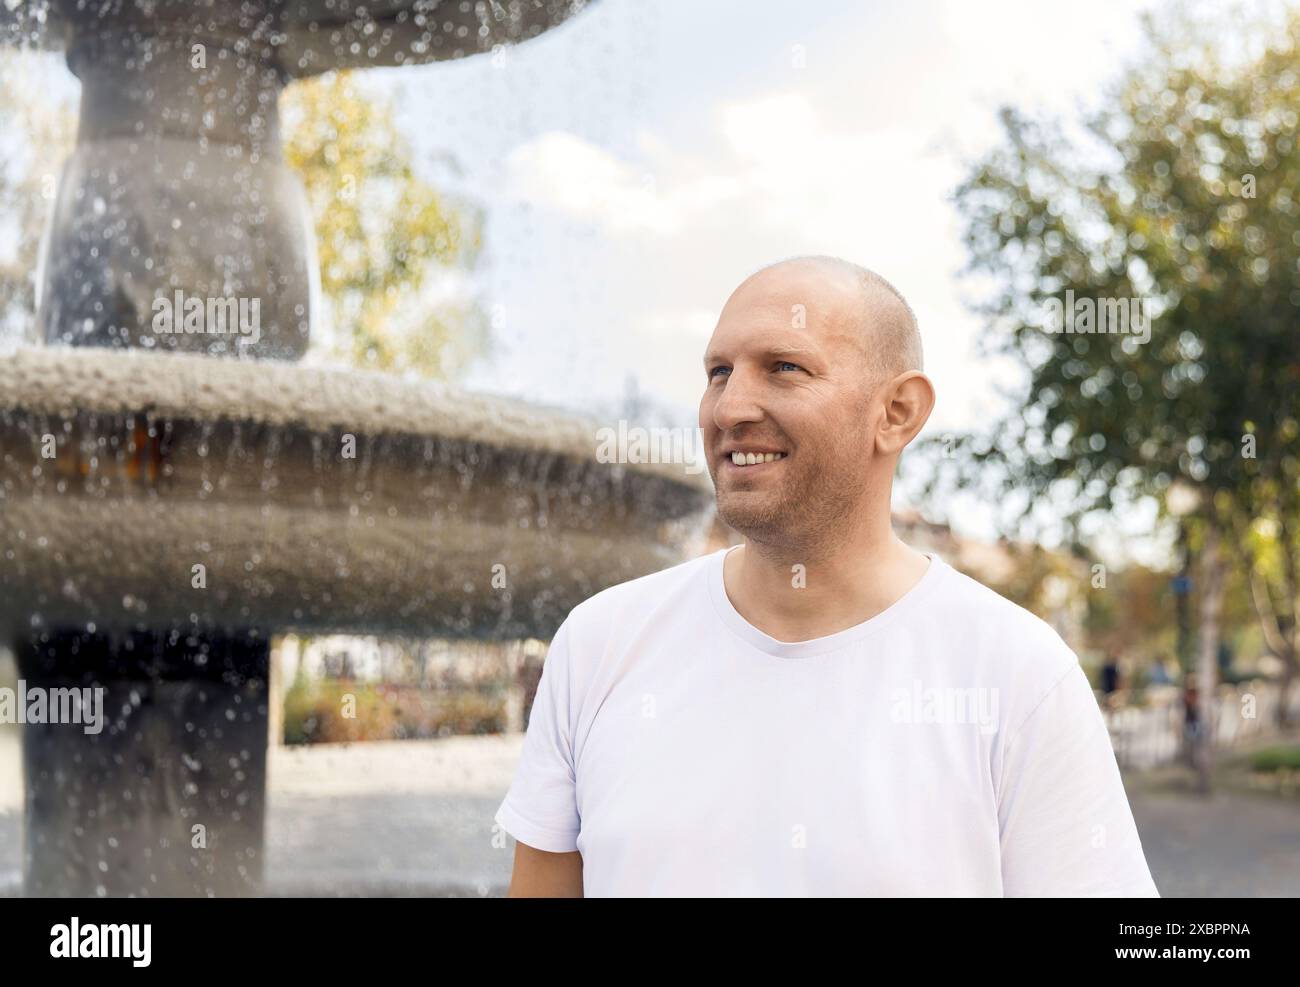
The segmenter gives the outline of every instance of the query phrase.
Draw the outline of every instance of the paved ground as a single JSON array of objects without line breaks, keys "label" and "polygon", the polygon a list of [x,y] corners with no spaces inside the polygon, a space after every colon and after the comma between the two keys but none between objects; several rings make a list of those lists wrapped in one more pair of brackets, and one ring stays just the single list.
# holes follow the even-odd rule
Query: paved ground
[{"label": "paved ground", "polygon": [[1300,897],[1300,799],[1288,802],[1260,795],[1216,794],[1206,800],[1190,795],[1133,792],[1129,797],[1154,880],[1163,897]]},{"label": "paved ground", "polygon": [[[492,817],[510,782],[523,736],[506,737],[470,737],[441,740],[282,748],[270,752],[267,830],[267,882],[271,894],[345,895],[368,894],[396,895],[419,894],[491,895],[505,893],[513,854],[513,841],[493,833]],[[21,773],[17,731],[0,729],[0,891],[14,888],[20,871]]]},{"label": "paved ground", "polygon": [[[523,738],[515,736],[279,749],[271,755],[267,858],[269,890],[276,894],[500,894],[508,881],[512,850],[508,840],[494,839],[491,817],[509,783]],[[1129,780],[1130,799],[1156,883],[1165,897],[1300,896],[1300,800],[1221,791],[1207,800],[1174,789],[1165,777],[1146,776]],[[19,869],[20,779],[16,732],[0,728],[0,887],[13,884]]]},{"label": "paved ground", "polygon": [[500,833],[494,838],[492,816],[509,786],[522,744],[522,735],[507,737],[469,737],[444,740],[286,748],[271,752],[268,821],[268,885],[272,893],[351,894],[502,894],[509,882],[514,842]]},{"label": "paved ground", "polygon": [[[1251,791],[1246,774],[1233,766],[1234,756],[1226,751],[1218,755],[1214,792],[1205,798],[1193,793],[1191,773],[1177,765],[1126,777],[1126,786],[1154,879],[1164,897],[1300,897],[1300,793],[1294,792],[1288,797]],[[1300,742],[1300,735],[1292,735],[1289,742]]]}]

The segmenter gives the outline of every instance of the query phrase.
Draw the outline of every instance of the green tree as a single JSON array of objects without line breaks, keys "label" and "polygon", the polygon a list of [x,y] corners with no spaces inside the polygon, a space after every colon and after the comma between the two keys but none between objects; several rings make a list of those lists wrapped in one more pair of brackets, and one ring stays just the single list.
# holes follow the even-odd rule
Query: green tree
[{"label": "green tree", "polygon": [[[1147,495],[1163,504],[1176,479],[1198,492],[1199,504],[1185,524],[1199,558],[1200,666],[1212,669],[1229,552],[1241,556],[1227,536],[1269,513],[1294,526],[1300,445],[1297,418],[1300,360],[1296,331],[1300,292],[1300,153],[1296,146],[1298,14],[1280,28],[1176,14],[1161,22],[1147,19],[1145,58],[1121,76],[1105,101],[1078,132],[1007,107],[1001,114],[1003,138],[955,192],[973,272],[993,287],[981,306],[992,351],[1010,357],[1025,369],[1029,384],[1016,410],[984,435],[962,436],[948,461],[959,485],[986,484],[1028,493],[1028,507],[1051,501],[1072,530],[1090,512],[1122,512]],[[1152,317],[1149,342],[1133,334],[1072,334],[1044,331],[1050,301],[1067,292],[1094,299],[1147,299]],[[1240,42],[1226,55],[1225,34]]]},{"label": "green tree", "polygon": [[351,72],[337,72],[293,82],[282,96],[281,107],[286,126],[285,158],[304,183],[316,230],[321,283],[333,329],[322,345],[360,367],[444,377],[484,349],[488,329],[477,305],[431,298],[432,276],[453,266],[472,266],[481,245],[481,216],[467,206],[455,207],[416,172],[408,147],[394,126],[392,106],[361,88]]}]

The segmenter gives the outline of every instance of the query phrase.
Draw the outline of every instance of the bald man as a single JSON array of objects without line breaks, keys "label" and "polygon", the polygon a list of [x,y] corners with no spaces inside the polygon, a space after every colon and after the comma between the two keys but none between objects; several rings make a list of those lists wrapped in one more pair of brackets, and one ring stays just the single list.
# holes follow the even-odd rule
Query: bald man
[{"label": "bald man", "polygon": [[935,402],[914,315],[902,296],[880,276],[837,258],[804,257],[766,267],[743,282],[725,304],[705,354],[700,419],[721,518],[744,536],[743,544],[603,591],[573,609],[552,640],[513,784],[494,818],[517,841],[511,896],[1156,896],[1103,719],[1076,656],[1049,625],[952,568],[937,555],[910,549],[890,529],[891,486],[900,453],[925,425]]}]

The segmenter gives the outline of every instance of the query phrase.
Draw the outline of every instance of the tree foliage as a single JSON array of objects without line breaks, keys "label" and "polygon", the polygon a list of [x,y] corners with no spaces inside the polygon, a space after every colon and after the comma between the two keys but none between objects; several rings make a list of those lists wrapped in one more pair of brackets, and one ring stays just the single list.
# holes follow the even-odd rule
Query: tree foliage
[{"label": "tree foliage", "polygon": [[481,217],[465,205],[459,209],[418,174],[406,143],[395,127],[392,106],[360,88],[352,73],[340,72],[293,82],[281,99],[286,126],[285,159],[304,182],[316,230],[322,291],[329,305],[334,349],[355,365],[443,377],[482,350],[487,328],[478,307],[454,297],[439,298],[430,291],[440,270],[472,265],[481,247]]},{"label": "tree foliage", "polygon": [[[1012,490],[1026,494],[1020,519],[1048,504],[1077,539],[1080,519],[1093,512],[1119,512],[1150,496],[1167,512],[1176,482],[1198,493],[1193,517],[1181,521],[1193,552],[1203,549],[1201,647],[1206,656],[1215,648],[1223,587],[1249,585],[1266,641],[1284,658],[1286,682],[1295,675],[1300,582],[1300,213],[1300,150],[1295,139],[1300,110],[1300,11],[1279,22],[1240,23],[1228,15],[1195,15],[1176,7],[1163,20],[1145,19],[1145,57],[1121,75],[1102,105],[1076,128],[1008,107],[1001,111],[1002,138],[955,192],[973,274],[991,288],[979,306],[988,323],[987,350],[1022,367],[1028,384],[1010,413],[984,434],[943,440],[951,451],[927,492],[950,480],[1004,500]],[[1096,300],[1138,299],[1149,305],[1149,334],[1051,331],[1050,303],[1068,295]]]},{"label": "tree foliage", "polygon": [[[1296,398],[1300,388],[1300,201],[1300,152],[1297,148],[1299,15],[1254,57],[1225,60],[1212,23],[1147,21],[1148,57],[1121,77],[1101,110],[1085,120],[1080,135],[1008,107],[1001,114],[1003,138],[955,193],[974,272],[994,287],[982,304],[993,352],[1010,357],[1027,371],[1028,386],[1016,410],[984,437],[965,436],[955,464],[965,484],[996,474],[1007,487],[1030,491],[1031,501],[1051,491],[1070,522],[1093,510],[1121,510],[1143,495],[1161,496],[1178,476],[1205,492],[1208,512],[1244,497],[1261,476],[1270,478],[1274,497],[1300,479],[1300,426]],[[1153,315],[1150,340],[1143,345],[1135,335],[1048,333],[1042,328],[1046,304],[1069,289],[1082,298],[1149,298]]]}]

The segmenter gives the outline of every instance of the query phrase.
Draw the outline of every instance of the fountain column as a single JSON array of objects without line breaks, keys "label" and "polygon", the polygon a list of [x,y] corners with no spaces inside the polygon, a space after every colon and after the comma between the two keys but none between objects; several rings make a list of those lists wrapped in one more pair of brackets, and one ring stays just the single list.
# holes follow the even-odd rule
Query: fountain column
[{"label": "fountain column", "polygon": [[[41,272],[38,322],[46,342],[78,346],[187,351],[218,357],[298,358],[308,345],[316,271],[308,213],[300,185],[280,158],[277,98],[287,78],[276,65],[271,44],[257,33],[223,36],[172,25],[169,33],[130,21],[78,26],[68,46],[68,64],[83,84],[77,147],[63,169]],[[26,791],[25,893],[43,896],[234,896],[259,894],[262,888],[270,629],[138,625],[130,630],[51,626],[16,642],[21,672],[30,688],[102,687],[106,725],[95,736],[69,724],[28,724],[24,736]],[[156,442],[143,442],[140,455],[153,461],[135,479],[147,488],[163,466]],[[149,553],[149,532],[140,531],[139,551]],[[195,530],[197,543],[220,532]]]},{"label": "fountain column", "polygon": [[204,636],[148,632],[111,635],[63,630],[32,637],[19,645],[19,670],[29,688],[102,688],[103,729],[89,733],[72,724],[26,724],[23,737],[24,768],[27,782],[24,884],[28,896],[107,896],[234,897],[258,894],[262,884],[266,761],[268,640],[253,635]]},{"label": "fountain column", "polygon": [[[77,146],[63,169],[41,271],[38,323],[46,342],[198,352],[216,356],[299,358],[307,348],[317,273],[309,215],[300,183],[281,159],[277,99],[286,79],[274,60],[272,47],[256,35],[226,38],[180,30],[141,38],[137,25],[119,24],[73,36],[67,63],[83,83]],[[257,332],[232,332],[230,301],[257,315]],[[200,319],[186,319],[191,302],[202,307]]]}]

